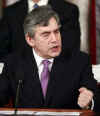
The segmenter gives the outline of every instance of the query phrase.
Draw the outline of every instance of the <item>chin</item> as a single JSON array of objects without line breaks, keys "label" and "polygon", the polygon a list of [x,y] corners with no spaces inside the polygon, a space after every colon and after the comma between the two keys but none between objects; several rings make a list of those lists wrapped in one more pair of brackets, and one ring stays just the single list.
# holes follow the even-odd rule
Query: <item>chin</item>
[{"label": "chin", "polygon": [[56,57],[60,55],[60,51],[59,53],[54,53],[53,52],[52,57]]}]

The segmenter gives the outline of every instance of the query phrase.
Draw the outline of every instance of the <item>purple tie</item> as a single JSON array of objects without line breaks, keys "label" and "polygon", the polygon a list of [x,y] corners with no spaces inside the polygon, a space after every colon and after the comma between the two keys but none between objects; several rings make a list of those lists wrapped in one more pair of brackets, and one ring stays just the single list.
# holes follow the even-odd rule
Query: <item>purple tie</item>
[{"label": "purple tie", "polygon": [[44,97],[45,97],[47,89],[48,82],[49,78],[49,68],[48,67],[50,63],[51,62],[47,60],[43,60],[42,63],[44,65],[43,70],[41,74],[41,85]]}]

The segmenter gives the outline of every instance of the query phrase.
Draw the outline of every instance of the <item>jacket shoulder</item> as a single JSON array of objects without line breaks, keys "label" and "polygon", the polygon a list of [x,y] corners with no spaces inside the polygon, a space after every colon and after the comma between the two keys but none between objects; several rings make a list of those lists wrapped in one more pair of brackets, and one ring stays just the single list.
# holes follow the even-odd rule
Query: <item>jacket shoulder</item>
[{"label": "jacket shoulder", "polygon": [[19,1],[17,2],[16,3],[5,8],[4,8],[3,12],[4,16],[7,15],[5,16],[9,15],[7,16],[12,15],[16,15],[17,12],[19,12],[19,9],[21,13],[21,9],[24,8],[24,3],[23,5],[21,1]]}]

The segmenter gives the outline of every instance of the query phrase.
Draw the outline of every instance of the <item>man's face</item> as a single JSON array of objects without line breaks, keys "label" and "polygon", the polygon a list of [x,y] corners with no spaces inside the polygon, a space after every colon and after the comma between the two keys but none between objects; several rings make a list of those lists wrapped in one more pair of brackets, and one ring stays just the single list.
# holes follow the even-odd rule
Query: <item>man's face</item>
[{"label": "man's face", "polygon": [[55,57],[59,55],[61,51],[61,36],[59,31],[59,27],[55,19],[53,18],[51,18],[49,22],[49,25],[47,26],[37,26],[36,28],[35,35],[33,39],[34,46],[33,47],[38,55],[44,58],[50,58]]}]

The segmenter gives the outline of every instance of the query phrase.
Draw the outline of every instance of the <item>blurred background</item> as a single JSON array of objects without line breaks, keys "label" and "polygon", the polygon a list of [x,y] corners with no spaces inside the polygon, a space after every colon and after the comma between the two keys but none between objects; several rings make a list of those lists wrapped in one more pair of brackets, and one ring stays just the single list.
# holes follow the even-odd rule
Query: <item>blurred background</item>
[{"label": "blurred background", "polygon": [[[99,22],[100,18],[100,0],[65,0],[70,2],[74,4],[75,4],[79,7],[80,13],[80,18],[79,18],[81,29],[81,50],[89,54],[90,54],[91,58],[92,64],[100,64],[100,20]],[[0,0],[0,17],[1,19],[3,15],[2,11],[3,13],[3,8],[4,8],[10,5],[15,3],[16,2],[20,0]]]}]

